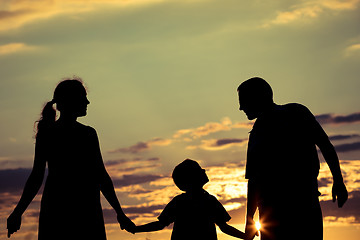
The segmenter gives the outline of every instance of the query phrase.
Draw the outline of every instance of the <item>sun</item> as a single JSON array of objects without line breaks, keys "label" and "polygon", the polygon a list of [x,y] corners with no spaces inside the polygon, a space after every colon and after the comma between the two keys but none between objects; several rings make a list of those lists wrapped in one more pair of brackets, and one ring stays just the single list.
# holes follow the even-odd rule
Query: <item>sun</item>
[{"label": "sun", "polygon": [[259,221],[256,221],[255,224],[256,229],[259,231],[261,229],[261,225]]}]

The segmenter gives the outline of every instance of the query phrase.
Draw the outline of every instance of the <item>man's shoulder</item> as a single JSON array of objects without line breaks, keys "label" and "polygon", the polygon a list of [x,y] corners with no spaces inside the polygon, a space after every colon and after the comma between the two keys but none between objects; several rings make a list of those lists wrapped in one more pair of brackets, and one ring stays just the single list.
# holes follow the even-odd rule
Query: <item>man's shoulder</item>
[{"label": "man's shoulder", "polygon": [[289,103],[282,105],[278,105],[279,109],[280,110],[297,111],[309,111],[307,107],[302,104],[298,103]]},{"label": "man's shoulder", "polygon": [[286,103],[288,104],[281,105],[277,105],[277,111],[280,112],[284,113],[286,115],[297,117],[307,117],[312,116],[312,114],[310,110],[305,106],[303,104],[297,103]]}]

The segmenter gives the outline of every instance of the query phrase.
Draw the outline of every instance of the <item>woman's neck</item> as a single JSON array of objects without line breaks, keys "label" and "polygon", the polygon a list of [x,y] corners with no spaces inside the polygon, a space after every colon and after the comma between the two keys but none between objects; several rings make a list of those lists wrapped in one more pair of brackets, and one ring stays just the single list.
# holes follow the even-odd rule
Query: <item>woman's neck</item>
[{"label": "woman's neck", "polygon": [[77,122],[77,117],[73,115],[61,114],[59,120],[58,119],[59,123],[61,123],[67,125],[71,125]]}]

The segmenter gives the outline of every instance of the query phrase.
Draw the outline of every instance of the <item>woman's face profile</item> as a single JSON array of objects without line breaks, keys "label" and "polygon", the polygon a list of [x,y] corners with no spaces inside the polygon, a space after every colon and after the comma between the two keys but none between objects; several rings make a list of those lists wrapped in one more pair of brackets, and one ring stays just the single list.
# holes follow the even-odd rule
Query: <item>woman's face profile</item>
[{"label": "woman's face profile", "polygon": [[57,102],[57,108],[60,112],[61,114],[75,116],[75,117],[79,117],[86,116],[87,114],[87,105],[90,103],[87,97],[86,89],[82,86],[70,89],[62,94],[61,100]]},{"label": "woman's face profile", "polygon": [[87,97],[86,91],[84,88],[83,91],[80,92],[78,96],[73,99],[73,103],[71,107],[70,107],[74,114],[75,115],[78,117],[86,116],[87,114],[87,105],[90,103]]}]

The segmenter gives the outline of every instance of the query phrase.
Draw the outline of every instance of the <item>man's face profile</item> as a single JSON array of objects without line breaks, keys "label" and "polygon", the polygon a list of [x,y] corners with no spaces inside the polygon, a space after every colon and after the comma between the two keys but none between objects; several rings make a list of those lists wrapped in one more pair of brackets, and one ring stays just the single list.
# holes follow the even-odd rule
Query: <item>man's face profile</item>
[{"label": "man's face profile", "polygon": [[255,101],[248,96],[244,95],[245,94],[240,94],[240,91],[239,93],[239,103],[240,107],[239,110],[244,112],[249,120],[252,120],[258,117],[260,113],[259,109],[257,106],[256,101]]}]

